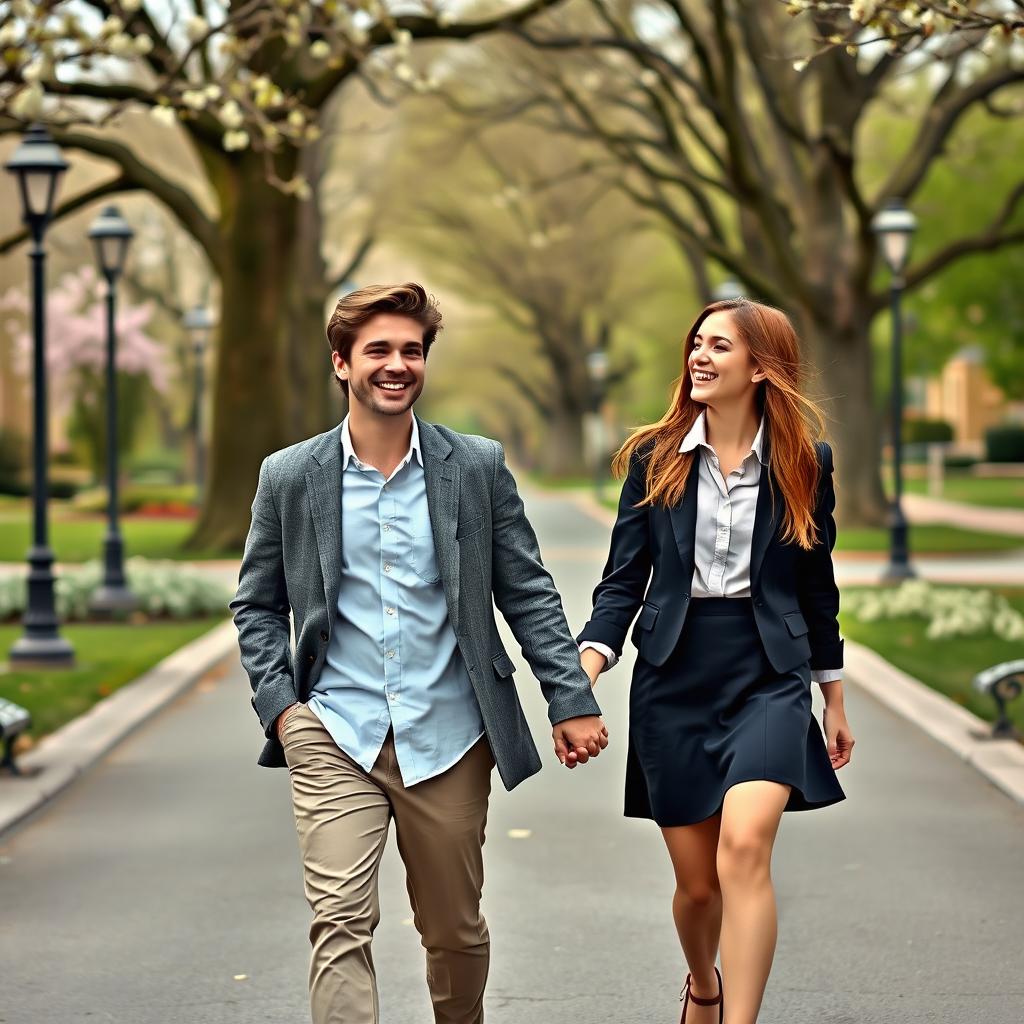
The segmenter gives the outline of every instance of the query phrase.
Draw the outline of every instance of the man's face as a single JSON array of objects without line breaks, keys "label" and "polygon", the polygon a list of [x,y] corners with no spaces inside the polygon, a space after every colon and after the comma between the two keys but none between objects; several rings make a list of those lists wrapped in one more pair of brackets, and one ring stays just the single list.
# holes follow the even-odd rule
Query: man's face
[{"label": "man's face", "polygon": [[369,320],[360,330],[351,348],[349,359],[345,360],[337,353],[331,353],[336,374],[349,383],[349,400],[378,415],[401,415],[409,410],[422,392],[425,378],[425,359],[423,341],[423,327],[412,318],[382,312]]}]

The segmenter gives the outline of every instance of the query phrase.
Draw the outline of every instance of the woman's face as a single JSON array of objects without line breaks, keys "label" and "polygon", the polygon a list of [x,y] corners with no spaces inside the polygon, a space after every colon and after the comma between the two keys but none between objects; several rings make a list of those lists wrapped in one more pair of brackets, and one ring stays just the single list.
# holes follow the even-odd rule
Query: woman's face
[{"label": "woman's face", "polygon": [[735,328],[728,310],[710,313],[702,322],[688,357],[687,368],[691,381],[691,396],[694,400],[717,408],[749,400],[759,382],[765,379],[765,374],[756,367],[747,345]]}]

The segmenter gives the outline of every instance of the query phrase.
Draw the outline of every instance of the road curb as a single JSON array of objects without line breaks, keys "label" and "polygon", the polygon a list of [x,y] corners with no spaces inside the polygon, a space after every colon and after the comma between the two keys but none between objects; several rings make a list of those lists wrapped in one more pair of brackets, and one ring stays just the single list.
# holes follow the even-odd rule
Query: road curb
[{"label": "road curb", "polygon": [[846,638],[844,650],[844,676],[878,701],[926,733],[989,779],[994,785],[1020,804],[1024,804],[1024,745],[1011,740],[992,740],[990,724],[891,664],[871,649]]},{"label": "road curb", "polygon": [[171,654],[145,673],[41,741],[37,747],[18,759],[18,765],[27,775],[0,779],[0,835],[49,801],[142,724],[197,683],[206,673],[236,649],[236,628],[229,620]]}]

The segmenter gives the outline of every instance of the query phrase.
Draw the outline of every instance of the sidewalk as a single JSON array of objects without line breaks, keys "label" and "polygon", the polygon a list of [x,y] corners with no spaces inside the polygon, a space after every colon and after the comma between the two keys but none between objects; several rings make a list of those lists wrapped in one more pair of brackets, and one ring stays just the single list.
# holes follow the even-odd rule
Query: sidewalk
[{"label": "sidewalk", "polygon": [[941,523],[979,531],[1016,535],[1024,537],[1024,511],[1010,508],[994,508],[906,493],[902,500],[904,511],[911,523]]}]

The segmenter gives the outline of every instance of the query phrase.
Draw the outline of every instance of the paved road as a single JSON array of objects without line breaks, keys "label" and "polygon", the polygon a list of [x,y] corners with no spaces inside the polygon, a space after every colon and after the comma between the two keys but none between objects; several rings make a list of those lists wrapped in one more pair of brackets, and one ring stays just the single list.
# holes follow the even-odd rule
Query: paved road
[{"label": "paved road", "polygon": [[[285,774],[255,767],[259,738],[240,668],[233,662],[140,731],[49,808],[0,842],[0,1024],[66,1024],[69,1020],[142,1024],[300,1024],[304,1021],[307,909],[303,901]],[[850,800],[821,812],[786,817],[776,857],[776,876],[782,909],[779,953],[760,1020],[766,1024],[888,1024],[892,1022],[1018,1024],[1024,1017],[1024,888],[1021,877],[1024,812],[954,757],[852,688],[848,700],[859,742],[856,763],[842,773]],[[598,689],[614,744],[597,762],[568,773],[547,754],[548,769],[512,794],[496,792],[489,821],[485,899],[495,955],[486,1007],[490,1024],[543,1024],[558,1021],[674,1022],[682,969],[669,916],[671,875],[655,828],[620,817],[628,663],[607,676]],[[375,945],[385,1024],[424,1024],[430,1019],[422,962],[392,844],[383,865],[382,922]],[[574,626],[583,622],[607,533],[559,498],[533,498],[529,504]],[[539,742],[547,737],[543,703],[526,670],[517,680]]]}]

